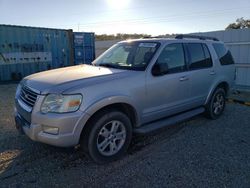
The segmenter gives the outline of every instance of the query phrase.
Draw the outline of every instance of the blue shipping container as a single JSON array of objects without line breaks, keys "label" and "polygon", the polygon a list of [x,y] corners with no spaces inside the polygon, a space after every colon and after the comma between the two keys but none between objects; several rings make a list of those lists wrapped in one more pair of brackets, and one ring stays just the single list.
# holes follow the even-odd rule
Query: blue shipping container
[{"label": "blue shipping container", "polygon": [[81,64],[85,63],[90,64],[95,58],[95,38],[94,33],[79,32],[75,32],[74,35],[74,64]]},{"label": "blue shipping container", "polygon": [[[83,39],[75,37],[77,35],[71,31],[73,30],[56,29],[32,27],[5,25],[0,25],[0,81],[17,80],[21,79],[21,78],[34,73],[42,71],[76,64],[89,63],[94,60],[95,56],[94,51],[95,51],[94,40],[94,33],[80,33],[83,37]],[[81,53],[80,57],[77,56]]]}]

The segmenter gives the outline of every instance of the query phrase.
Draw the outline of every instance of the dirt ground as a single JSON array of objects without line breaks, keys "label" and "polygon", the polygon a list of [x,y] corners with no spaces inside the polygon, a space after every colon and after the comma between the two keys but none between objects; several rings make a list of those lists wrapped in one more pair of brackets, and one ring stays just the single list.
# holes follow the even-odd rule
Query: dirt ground
[{"label": "dirt ground", "polygon": [[209,120],[201,115],[183,123],[166,128],[165,130],[150,136],[139,137],[135,137],[132,142],[127,155],[121,160],[105,165],[98,165],[86,158],[82,152],[76,148],[58,148],[31,141],[26,135],[19,135],[15,128],[13,116],[14,95],[16,86],[14,83],[9,85],[0,85],[0,187],[73,187],[77,186],[84,187],[224,187],[250,187],[250,107],[245,105],[228,103],[225,112],[222,117],[217,120]]}]

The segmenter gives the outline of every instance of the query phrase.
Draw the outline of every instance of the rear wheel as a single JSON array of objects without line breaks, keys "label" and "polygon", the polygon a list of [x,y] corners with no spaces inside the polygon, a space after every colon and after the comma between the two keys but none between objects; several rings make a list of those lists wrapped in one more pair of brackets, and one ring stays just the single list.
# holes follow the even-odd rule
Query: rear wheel
[{"label": "rear wheel", "polygon": [[104,163],[113,161],[123,156],[127,149],[130,143],[132,136],[132,126],[130,120],[124,113],[117,111],[112,111],[110,112],[106,112],[100,113],[96,116],[93,119],[88,126],[90,127],[88,132],[84,134],[81,140],[81,146],[85,148],[83,148],[94,161],[100,163]]},{"label": "rear wheel", "polygon": [[206,109],[206,114],[209,118],[213,119],[217,119],[223,112],[226,104],[225,90],[222,88],[217,88],[214,92],[211,98],[209,103],[207,104]]}]

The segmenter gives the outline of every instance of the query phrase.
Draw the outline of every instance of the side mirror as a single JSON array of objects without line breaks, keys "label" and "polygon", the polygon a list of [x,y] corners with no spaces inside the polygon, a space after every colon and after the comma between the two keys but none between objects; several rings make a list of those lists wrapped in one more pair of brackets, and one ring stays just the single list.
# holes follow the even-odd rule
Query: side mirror
[{"label": "side mirror", "polygon": [[158,76],[163,75],[168,73],[168,64],[166,63],[159,63],[155,62],[157,63],[153,66],[152,70],[152,74],[155,76]]}]

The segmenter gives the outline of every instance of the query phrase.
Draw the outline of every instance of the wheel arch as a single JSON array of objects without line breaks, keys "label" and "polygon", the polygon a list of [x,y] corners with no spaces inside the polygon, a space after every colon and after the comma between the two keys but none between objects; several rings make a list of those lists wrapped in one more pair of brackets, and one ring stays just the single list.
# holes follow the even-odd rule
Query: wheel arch
[{"label": "wheel arch", "polygon": [[207,97],[205,104],[209,104],[208,103],[210,100],[214,92],[217,88],[223,88],[225,91],[227,97],[229,93],[230,88],[229,85],[230,84],[226,81],[221,81],[219,82],[212,87],[212,89],[210,89],[209,95]]},{"label": "wheel arch", "polygon": [[137,109],[131,104],[133,102],[123,97],[111,97],[109,98],[108,98],[101,100],[88,108],[85,112],[89,116],[87,120],[86,120],[84,124],[80,124],[78,130],[80,134],[79,137],[79,142],[81,138],[81,137],[91,129],[91,125],[94,119],[101,114],[109,111],[112,109],[114,109],[122,112],[128,116],[128,117],[131,121],[132,127],[136,127],[140,124],[140,120]]},{"label": "wheel arch", "polygon": [[138,124],[138,116],[135,108],[130,104],[122,102],[117,102],[115,103],[108,104],[106,105],[101,107],[94,111],[92,111],[92,115],[91,113],[90,117],[87,122],[94,118],[96,115],[97,114],[108,112],[109,110],[114,109],[118,111],[120,111],[127,115],[131,121],[132,125],[135,126]]}]

